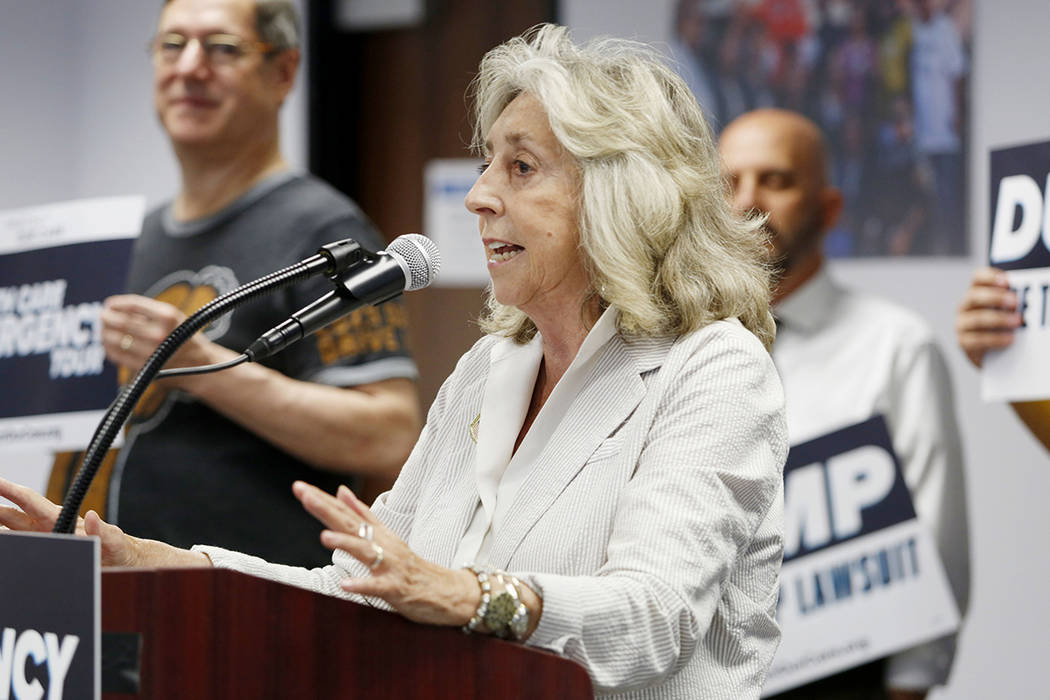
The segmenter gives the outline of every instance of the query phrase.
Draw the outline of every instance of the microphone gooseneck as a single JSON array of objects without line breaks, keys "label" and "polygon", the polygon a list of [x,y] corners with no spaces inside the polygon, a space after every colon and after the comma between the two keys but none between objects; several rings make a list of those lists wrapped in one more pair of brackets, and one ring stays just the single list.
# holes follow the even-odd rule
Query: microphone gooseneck
[{"label": "microphone gooseneck", "polygon": [[310,259],[285,268],[236,289],[211,301],[178,326],[158,347],[130,383],[122,389],[99,423],[89,444],[80,468],[64,499],[61,510],[53,528],[53,532],[73,534],[79,509],[108,449],[148,385],[174,352],[196,332],[237,305],[318,274],[324,274],[331,262],[320,254]]}]

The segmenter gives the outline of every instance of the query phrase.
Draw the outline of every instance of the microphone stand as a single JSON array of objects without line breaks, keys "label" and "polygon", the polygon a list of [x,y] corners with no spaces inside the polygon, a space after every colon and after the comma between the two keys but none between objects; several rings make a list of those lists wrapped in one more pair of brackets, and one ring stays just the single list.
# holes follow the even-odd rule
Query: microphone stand
[{"label": "microphone stand", "polygon": [[339,275],[356,265],[375,256],[351,239],[345,239],[322,247],[316,255],[241,286],[209,302],[179,325],[157,348],[131,382],[123,388],[109,408],[96,428],[75,479],[64,498],[61,510],[53,528],[54,533],[73,534],[79,510],[106,453],[143,393],[174,352],[196,332],[224,314],[242,304],[321,274],[336,280]]}]

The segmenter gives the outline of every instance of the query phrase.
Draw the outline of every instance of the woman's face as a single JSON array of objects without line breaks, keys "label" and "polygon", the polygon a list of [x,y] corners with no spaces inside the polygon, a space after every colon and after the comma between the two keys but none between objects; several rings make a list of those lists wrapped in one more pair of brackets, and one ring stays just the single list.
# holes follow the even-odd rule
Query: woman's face
[{"label": "woman's face", "polygon": [[495,298],[502,304],[515,306],[535,320],[551,313],[576,312],[590,288],[577,248],[576,168],[551,131],[544,109],[532,95],[523,92],[508,105],[491,127],[485,144],[486,166],[465,199],[466,208],[477,215]]}]

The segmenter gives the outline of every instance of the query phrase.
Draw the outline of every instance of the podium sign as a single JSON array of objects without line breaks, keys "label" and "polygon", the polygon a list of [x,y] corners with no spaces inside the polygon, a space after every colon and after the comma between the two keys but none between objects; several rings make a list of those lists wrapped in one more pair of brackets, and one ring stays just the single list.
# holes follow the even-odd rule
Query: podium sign
[{"label": "podium sign", "polygon": [[98,539],[63,535],[14,533],[3,531],[0,537],[0,698],[16,700],[76,700],[100,698],[100,545]]},{"label": "podium sign", "polygon": [[930,532],[918,521],[882,416],[876,417],[792,447],[785,468],[785,550],[777,615],[783,638],[767,678],[764,695],[774,694],[952,632],[958,625],[959,615]]}]

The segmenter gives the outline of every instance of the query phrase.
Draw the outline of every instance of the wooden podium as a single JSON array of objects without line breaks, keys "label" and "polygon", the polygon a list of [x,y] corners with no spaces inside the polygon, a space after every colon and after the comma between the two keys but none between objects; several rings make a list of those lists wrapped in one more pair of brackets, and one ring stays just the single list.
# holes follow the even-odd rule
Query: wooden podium
[{"label": "wooden podium", "polygon": [[[462,633],[458,629],[419,625],[391,613],[222,569],[186,569],[182,570],[116,570],[102,573],[102,605],[103,655],[107,656],[105,638],[129,642],[140,651],[137,668],[124,668],[124,677],[137,677],[138,693],[109,693],[103,680],[103,698],[207,699],[250,698],[374,698],[378,699],[555,698],[571,700],[593,698],[590,680],[581,666],[558,656],[500,640]],[[104,668],[115,660],[103,659]]]}]

